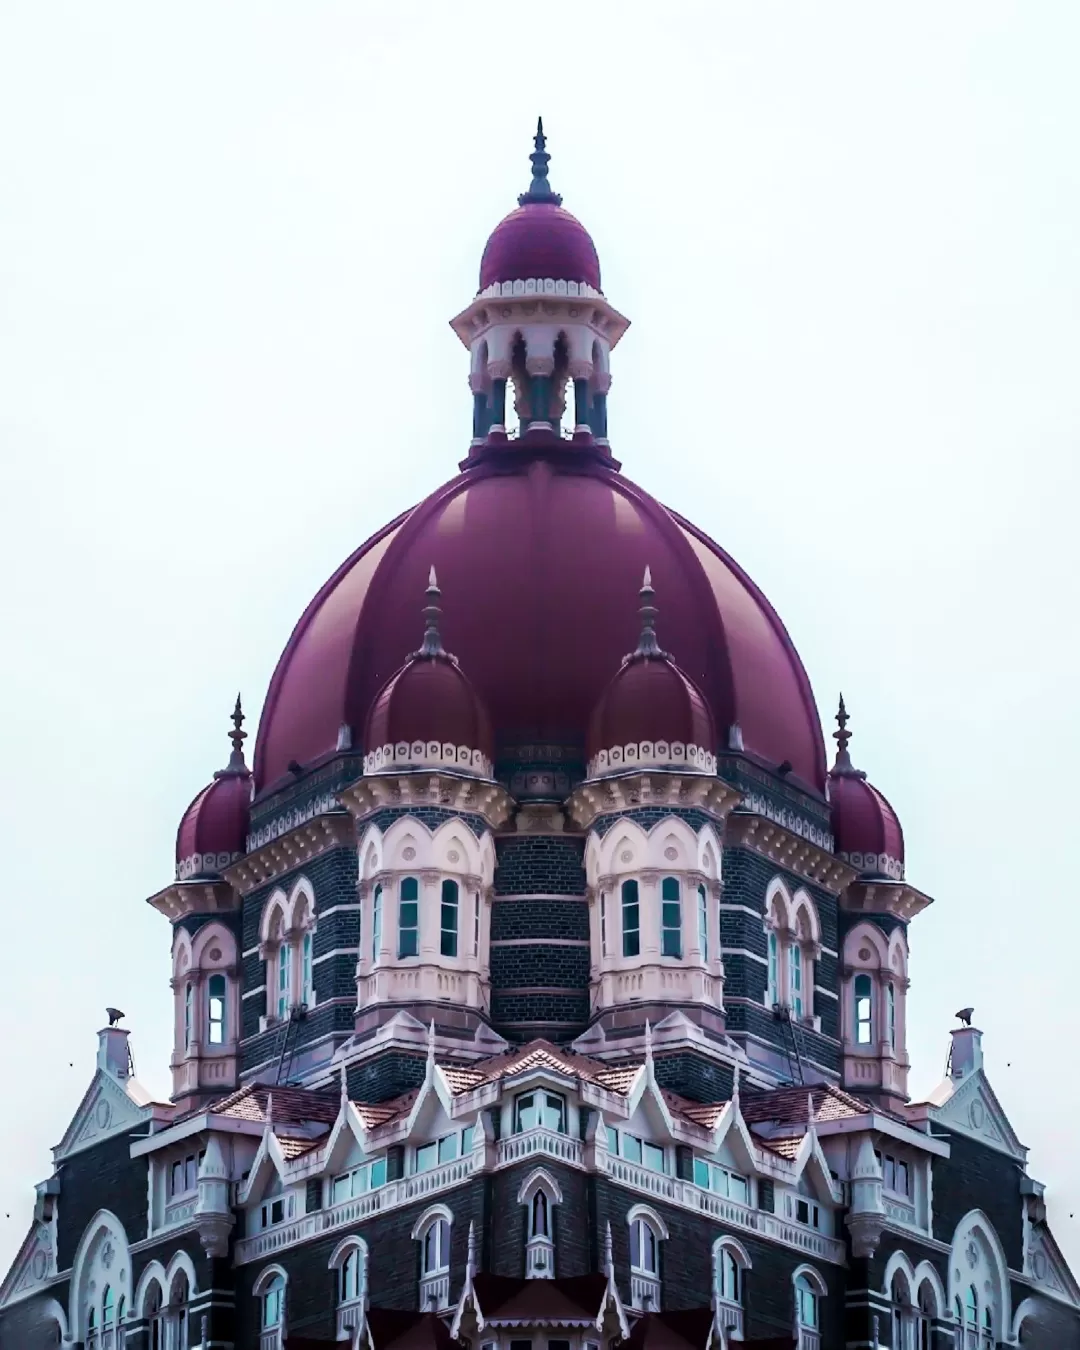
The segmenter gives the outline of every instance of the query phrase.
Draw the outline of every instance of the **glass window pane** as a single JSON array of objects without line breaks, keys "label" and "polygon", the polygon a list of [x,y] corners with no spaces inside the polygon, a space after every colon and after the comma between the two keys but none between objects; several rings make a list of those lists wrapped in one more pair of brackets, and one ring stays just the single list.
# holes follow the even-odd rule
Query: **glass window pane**
[{"label": "glass window pane", "polygon": [[642,1163],[642,1142],[637,1137],[624,1133],[622,1137],[622,1157],[634,1163]]},{"label": "glass window pane", "polygon": [[458,950],[458,919],[459,895],[457,882],[445,879],[442,884],[441,923],[441,938],[440,949],[443,956],[456,957]]},{"label": "glass window pane", "polygon": [[651,1170],[662,1173],[665,1171],[665,1154],[663,1148],[654,1144],[646,1142],[643,1146],[643,1157],[644,1165]]},{"label": "glass window pane", "polygon": [[373,1189],[380,1187],[386,1183],[386,1162],[385,1158],[381,1158],[372,1162],[370,1169],[370,1184]]},{"label": "glass window pane", "polygon": [[458,1155],[458,1137],[456,1133],[442,1138],[438,1141],[438,1158],[439,1164],[454,1161]]},{"label": "glass window pane", "polygon": [[708,1163],[698,1158],[694,1158],[694,1181],[697,1186],[706,1189],[710,1189],[710,1167]]},{"label": "glass window pane", "polygon": [[638,894],[638,885],[636,881],[628,880],[623,883],[621,888],[622,904],[623,956],[638,956],[640,952],[640,928]]},{"label": "glass window pane", "polygon": [[438,1161],[438,1145],[434,1142],[416,1148],[415,1171],[419,1173],[436,1166]]},{"label": "glass window pane", "polygon": [[746,1178],[733,1173],[730,1177],[730,1198],[744,1205],[749,1203],[749,1183]]}]

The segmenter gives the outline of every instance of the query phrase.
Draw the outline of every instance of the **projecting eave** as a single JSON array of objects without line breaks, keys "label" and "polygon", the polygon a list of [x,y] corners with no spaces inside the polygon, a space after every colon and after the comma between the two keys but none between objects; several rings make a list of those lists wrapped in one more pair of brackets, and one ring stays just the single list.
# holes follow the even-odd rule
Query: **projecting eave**
[{"label": "projecting eave", "polygon": [[242,896],[331,850],[354,842],[352,820],[345,811],[332,811],[315,816],[253,850],[225,869],[225,878]]},{"label": "projecting eave", "polygon": [[240,907],[240,895],[224,880],[201,880],[193,879],[188,881],[176,881],[148,898],[146,902],[173,922],[195,914],[201,915],[234,911]]},{"label": "projecting eave", "polygon": [[131,1158],[145,1156],[203,1133],[223,1133],[261,1137],[266,1127],[263,1122],[222,1115],[211,1112],[201,1112],[156,1132],[133,1141],[130,1151]]},{"label": "projecting eave", "polygon": [[882,878],[855,880],[842,894],[840,900],[841,908],[849,912],[860,913],[889,914],[906,922],[912,919],[934,902],[932,898],[905,882]]},{"label": "projecting eave", "polygon": [[839,896],[858,875],[853,867],[833,853],[792,830],[751,811],[739,810],[732,813],[727,824],[726,842],[744,847]]},{"label": "projecting eave", "polygon": [[598,817],[644,806],[694,807],[706,811],[723,821],[738,804],[742,795],[723,780],[715,776],[677,770],[639,769],[588,780],[579,784],[567,800],[568,813],[579,828],[587,830]]},{"label": "projecting eave", "polygon": [[830,1120],[815,1121],[815,1128],[820,1137],[824,1137],[875,1132],[939,1157],[948,1158],[951,1151],[948,1142],[877,1112],[869,1112],[863,1115]]}]

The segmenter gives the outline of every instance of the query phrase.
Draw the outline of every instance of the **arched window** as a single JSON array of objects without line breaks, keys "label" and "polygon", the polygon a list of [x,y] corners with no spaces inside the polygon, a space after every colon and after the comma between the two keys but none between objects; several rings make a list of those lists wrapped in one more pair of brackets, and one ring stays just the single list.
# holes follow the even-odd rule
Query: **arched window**
[{"label": "arched window", "polygon": [[281,1329],[284,1320],[285,1280],[280,1274],[274,1274],[262,1292],[262,1326],[264,1330]]},{"label": "arched window", "polygon": [[223,974],[216,974],[211,976],[208,982],[208,1042],[212,1045],[224,1044],[225,1036],[226,1008],[226,980]]},{"label": "arched window", "polygon": [[354,1302],[359,1295],[361,1288],[361,1255],[359,1249],[353,1248],[345,1257],[339,1269],[338,1296],[339,1304],[346,1304]]},{"label": "arched window", "polygon": [[547,1170],[538,1167],[525,1179],[518,1193],[518,1202],[526,1207],[525,1275],[527,1279],[549,1279],[555,1276],[555,1236],[554,1209],[563,1199],[557,1183]]},{"label": "arched window", "polygon": [[450,1241],[450,1230],[448,1222],[441,1217],[431,1221],[422,1238],[422,1275],[429,1276],[439,1274],[449,1269]]},{"label": "arched window", "polygon": [[381,885],[376,885],[373,897],[372,920],[372,961],[378,961],[382,935],[383,889]]},{"label": "arched window", "polygon": [[872,1043],[872,978],[866,974],[858,974],[854,981],[854,1002],[856,1043],[860,1045],[868,1045]]},{"label": "arched window", "polygon": [[953,1310],[955,1323],[954,1332],[954,1342],[955,1350],[962,1350],[964,1333],[963,1328],[963,1308],[960,1297],[957,1295],[954,1300]]},{"label": "arched window", "polygon": [[416,957],[419,952],[419,906],[418,902],[419,888],[417,879],[413,877],[402,878],[399,891],[398,932],[398,958]]},{"label": "arched window", "polygon": [[649,1221],[643,1217],[632,1220],[630,1233],[631,1269],[656,1278],[659,1274],[659,1240],[656,1232]]},{"label": "arched window", "polygon": [[767,977],[766,1002],[770,1009],[779,1002],[779,940],[775,931],[770,930],[768,934]]},{"label": "arched window", "polygon": [[458,950],[459,887],[457,882],[452,880],[443,880],[441,890],[441,924],[440,947],[441,955],[448,957],[457,957]]},{"label": "arched window", "polygon": [[348,1236],[337,1245],[330,1259],[329,1267],[335,1274],[337,1294],[337,1339],[352,1341],[352,1333],[362,1325],[367,1291],[367,1247],[363,1239]]},{"label": "arched window", "polygon": [[276,1015],[279,1020],[285,1020],[288,1015],[290,1006],[291,964],[292,948],[288,943],[283,941],[278,951],[277,964],[277,988]]},{"label": "arched window", "polygon": [[736,1239],[717,1239],[713,1247],[713,1282],[716,1319],[727,1335],[721,1343],[725,1345],[741,1341],[743,1337],[743,1306],[745,1299],[744,1277],[750,1266],[749,1255]]},{"label": "arched window", "polygon": [[819,1295],[807,1275],[804,1273],[797,1276],[795,1283],[797,1325],[801,1328],[816,1330],[819,1326]]},{"label": "arched window", "polygon": [[937,1300],[932,1286],[928,1280],[923,1280],[918,1292],[917,1350],[931,1350],[931,1342],[932,1320],[936,1316],[937,1306]]},{"label": "arched window", "polygon": [[311,931],[305,931],[301,943],[301,1003],[311,1007],[314,1003],[313,964],[313,937]]},{"label": "arched window", "polygon": [[982,1350],[993,1350],[994,1343],[993,1315],[989,1303],[985,1303],[982,1312]]},{"label": "arched window", "polygon": [[624,957],[635,957],[640,955],[640,914],[638,884],[636,880],[627,880],[622,883],[621,891],[622,927],[622,948]]},{"label": "arched window", "polygon": [[912,1318],[910,1302],[910,1293],[906,1278],[899,1271],[893,1278],[890,1292],[892,1305],[891,1314],[892,1334],[890,1344],[900,1350],[911,1350],[910,1329],[912,1325]]},{"label": "arched window", "polygon": [[186,1048],[192,1045],[194,1032],[193,1019],[194,989],[190,981],[185,985],[184,1000],[184,1043]]},{"label": "arched window", "polygon": [[161,1287],[156,1281],[152,1281],[148,1289],[144,1302],[144,1314],[148,1320],[149,1343],[149,1350],[165,1350],[164,1343],[164,1329],[162,1309],[163,1297]]},{"label": "arched window", "polygon": [[529,1210],[529,1238],[550,1238],[550,1208],[547,1194],[542,1188],[538,1188],[533,1195]]},{"label": "arched window", "polygon": [[966,1323],[969,1328],[976,1328],[978,1321],[978,1303],[977,1294],[974,1284],[968,1287],[965,1296],[965,1319]]},{"label": "arched window", "polygon": [[608,953],[607,928],[607,892],[601,890],[599,900],[599,913],[600,933],[601,955],[606,957]]},{"label": "arched window", "polygon": [[667,877],[662,880],[661,931],[661,955],[671,957],[682,958],[682,946],[681,889],[677,878]]},{"label": "arched window", "polygon": [[708,912],[707,893],[705,885],[699,885],[697,889],[698,903],[698,918],[699,944],[702,962],[707,962],[709,955],[708,930]]},{"label": "arched window", "polygon": [[896,1042],[896,995],[894,986],[891,982],[886,985],[887,1017],[887,1035],[890,1048],[895,1048]]},{"label": "arched window", "polygon": [[104,1290],[102,1298],[102,1326],[104,1331],[108,1331],[115,1325],[115,1302],[114,1293],[111,1287],[107,1285]]},{"label": "arched window", "polygon": [[179,1347],[186,1347],[189,1343],[189,1302],[190,1292],[187,1274],[182,1269],[176,1276],[171,1287],[167,1321],[170,1333],[166,1340]]},{"label": "arched window", "polygon": [[473,896],[474,906],[473,912],[474,920],[473,945],[473,957],[477,959],[479,955],[480,937],[481,911],[481,895],[479,891],[475,891]]},{"label": "arched window", "polygon": [[797,943],[790,948],[791,974],[791,1005],[795,1016],[800,1019],[803,1017],[804,1009],[803,982],[803,950]]}]

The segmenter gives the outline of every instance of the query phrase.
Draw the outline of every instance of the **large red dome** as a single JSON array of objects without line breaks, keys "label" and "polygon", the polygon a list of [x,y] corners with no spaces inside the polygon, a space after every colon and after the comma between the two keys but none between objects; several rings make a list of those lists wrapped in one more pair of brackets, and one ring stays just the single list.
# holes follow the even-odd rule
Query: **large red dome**
[{"label": "large red dome", "polygon": [[809,682],[784,627],[762,594],[729,557],[701,532],[604,464],[565,449],[540,457],[519,449],[483,459],[372,537],[329,580],[303,614],[277,666],[262,715],[255,760],[256,783],[261,791],[287,776],[290,760],[306,767],[334,753],[343,723],[359,741],[375,696],[416,644],[416,601],[434,564],[444,595],[455,597],[443,620],[443,640],[459,659],[492,717],[497,748],[535,744],[584,746],[592,708],[637,636],[637,615],[627,596],[648,565],[663,606],[664,647],[707,698],[721,744],[737,722],[747,752],[774,766],[789,760],[793,775],[815,790],[824,791],[825,764],[821,730]]},{"label": "large red dome", "polygon": [[496,282],[537,279],[586,283],[599,292],[601,288],[600,265],[596,249],[587,229],[570,213],[554,203],[526,202],[503,219],[490,236],[482,256],[479,283],[480,292]]}]

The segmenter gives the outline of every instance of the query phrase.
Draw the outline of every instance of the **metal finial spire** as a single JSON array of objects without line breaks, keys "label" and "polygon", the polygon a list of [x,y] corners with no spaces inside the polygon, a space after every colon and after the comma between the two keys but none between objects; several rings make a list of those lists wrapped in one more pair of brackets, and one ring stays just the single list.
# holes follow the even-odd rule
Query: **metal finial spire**
[{"label": "metal finial spire", "polygon": [[243,741],[247,738],[247,734],[242,728],[245,718],[242,708],[241,697],[238,692],[231,718],[233,730],[228,733],[232,748],[229,760],[225,769],[218,772],[215,777],[234,775],[245,775],[248,771],[243,752]]},{"label": "metal finial spire", "polygon": [[738,1109],[740,1105],[740,1086],[741,1068],[740,1063],[737,1059],[734,1064],[733,1087],[731,1100],[734,1106]]},{"label": "metal finial spire", "polygon": [[437,581],[435,567],[431,565],[426,593],[428,602],[422,612],[425,622],[425,631],[422,645],[418,654],[424,656],[432,656],[445,655],[439,630],[439,620],[441,616],[441,609],[439,605],[441,594]]},{"label": "metal finial spire", "polygon": [[639,593],[641,604],[639,611],[642,626],[638,644],[634,654],[638,657],[662,656],[663,654],[658,644],[655,631],[655,623],[658,611],[653,603],[655,592],[652,586],[651,569],[647,566],[644,573],[643,583]]},{"label": "metal finial spire", "polygon": [[347,1078],[347,1069],[344,1059],[340,1066],[340,1102],[341,1108],[345,1107],[349,1100]]},{"label": "metal finial spire", "polygon": [[562,199],[560,195],[553,192],[548,181],[548,164],[551,156],[546,152],[546,138],[543,131],[542,118],[538,118],[537,131],[534,140],[535,149],[530,157],[532,164],[532,180],[527,192],[518,197],[519,206],[537,202],[546,203],[556,206],[561,205]]},{"label": "metal finial spire", "polygon": [[836,720],[839,729],[833,733],[833,737],[837,742],[838,748],[835,762],[831,772],[836,775],[866,777],[861,771],[855,769],[852,763],[848,749],[848,744],[852,735],[847,729],[847,724],[850,718],[841,692]]}]

